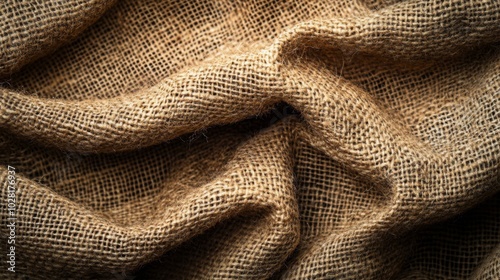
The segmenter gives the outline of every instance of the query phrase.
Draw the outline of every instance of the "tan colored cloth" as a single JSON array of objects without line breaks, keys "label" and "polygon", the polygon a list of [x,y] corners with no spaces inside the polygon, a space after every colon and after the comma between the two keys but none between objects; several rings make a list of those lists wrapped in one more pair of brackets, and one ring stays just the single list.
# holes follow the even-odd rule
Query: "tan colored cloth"
[{"label": "tan colored cloth", "polygon": [[[8,0],[0,3],[0,85],[1,279],[203,279],[500,279],[500,4],[498,0],[395,1],[391,0],[277,1],[266,0],[134,1],[83,0],[23,1]],[[8,166],[15,168],[15,250],[15,273],[8,270],[9,210],[7,199],[12,189]]]}]

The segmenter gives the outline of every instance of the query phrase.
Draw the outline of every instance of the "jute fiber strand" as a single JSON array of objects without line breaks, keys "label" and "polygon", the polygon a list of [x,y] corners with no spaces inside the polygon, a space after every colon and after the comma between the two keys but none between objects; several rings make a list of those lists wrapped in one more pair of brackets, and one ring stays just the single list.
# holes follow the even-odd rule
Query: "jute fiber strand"
[{"label": "jute fiber strand", "polygon": [[[500,1],[492,0],[395,1],[391,0],[336,0],[332,1],[268,0],[133,1],[81,0],[23,1],[5,0],[0,3],[0,237],[1,279],[500,279],[500,33]],[[15,273],[9,270],[10,211],[7,200],[12,193],[8,171],[15,167]]]}]

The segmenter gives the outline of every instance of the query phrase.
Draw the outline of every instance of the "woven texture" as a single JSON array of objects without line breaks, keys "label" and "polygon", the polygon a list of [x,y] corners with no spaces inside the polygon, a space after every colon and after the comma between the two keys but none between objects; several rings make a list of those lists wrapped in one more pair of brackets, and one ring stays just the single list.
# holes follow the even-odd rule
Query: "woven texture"
[{"label": "woven texture", "polygon": [[[272,1],[268,0],[132,1],[84,0],[23,1],[7,0],[0,3],[0,256],[1,279],[500,279],[500,2],[496,0],[397,1],[393,0]],[[7,199],[11,192],[9,167],[15,168],[16,189],[15,273],[8,270],[9,211]]]}]

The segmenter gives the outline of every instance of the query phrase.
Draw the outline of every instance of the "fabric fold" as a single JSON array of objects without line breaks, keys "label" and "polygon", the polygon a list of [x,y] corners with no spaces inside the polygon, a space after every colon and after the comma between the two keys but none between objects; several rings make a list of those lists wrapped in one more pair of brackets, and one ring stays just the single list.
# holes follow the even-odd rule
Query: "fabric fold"
[{"label": "fabric fold", "polygon": [[[30,3],[7,1],[0,6],[0,129],[0,237],[1,247],[15,252],[15,274],[7,269],[13,265],[1,257],[1,279],[256,279],[490,279],[498,274],[500,155],[500,4],[494,0],[406,1],[186,1],[111,1]],[[6,226],[15,215],[15,231]],[[15,237],[14,250],[6,245]]]}]

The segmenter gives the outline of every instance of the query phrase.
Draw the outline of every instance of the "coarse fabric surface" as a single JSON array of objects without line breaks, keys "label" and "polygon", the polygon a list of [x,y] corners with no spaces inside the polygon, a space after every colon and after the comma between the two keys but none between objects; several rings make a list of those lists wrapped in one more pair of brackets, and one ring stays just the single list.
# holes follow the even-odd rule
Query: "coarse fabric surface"
[{"label": "coarse fabric surface", "polygon": [[[0,200],[1,279],[500,279],[500,0],[330,0],[184,0],[90,0],[3,0],[0,4]],[[10,271],[9,255],[14,250],[15,272]]]}]

